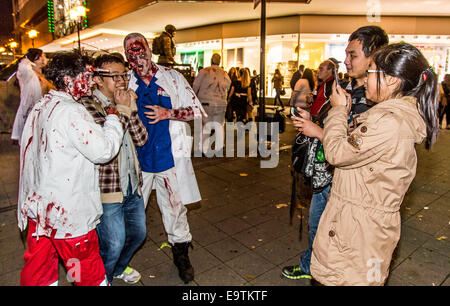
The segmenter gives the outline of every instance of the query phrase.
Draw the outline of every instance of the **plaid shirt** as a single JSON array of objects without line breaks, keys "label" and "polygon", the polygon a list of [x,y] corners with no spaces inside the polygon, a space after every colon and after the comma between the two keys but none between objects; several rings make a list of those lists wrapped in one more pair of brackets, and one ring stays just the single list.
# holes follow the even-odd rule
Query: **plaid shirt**
[{"label": "plaid shirt", "polygon": [[[123,194],[120,181],[119,164],[119,154],[109,162],[105,164],[100,165],[99,172],[99,185],[102,196],[102,201],[104,202],[104,194],[109,194],[118,193],[122,196],[122,201],[119,197],[116,202],[123,202]],[[120,113],[119,117],[125,133],[128,130],[133,142],[134,146],[143,146],[146,142],[148,138],[148,133],[145,127],[139,118],[137,111],[133,110],[130,117],[124,113]],[[96,123],[103,126],[106,119],[106,112],[100,100],[97,96],[93,95],[89,98],[83,98],[81,102],[93,117]],[[139,187],[142,187],[143,180],[136,153],[135,148],[133,148],[135,158],[136,172],[138,175],[139,183]]]}]

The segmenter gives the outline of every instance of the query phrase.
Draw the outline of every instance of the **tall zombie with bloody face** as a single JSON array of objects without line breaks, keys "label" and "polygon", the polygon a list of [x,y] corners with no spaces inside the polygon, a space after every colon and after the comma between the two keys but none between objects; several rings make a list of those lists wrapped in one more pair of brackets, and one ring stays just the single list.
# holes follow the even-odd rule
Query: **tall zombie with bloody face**
[{"label": "tall zombie with bloody face", "polygon": [[137,34],[131,34],[125,39],[124,43],[125,53],[128,61],[131,67],[142,80],[148,85],[153,77],[155,68],[156,68],[151,60],[152,53],[146,39],[142,35],[135,33]]},{"label": "tall zombie with bloody face", "polygon": [[[146,39],[141,33],[133,33],[126,36],[124,40],[124,48],[126,57],[132,69],[147,86],[150,84],[151,80],[158,70],[159,68],[151,61],[152,52]],[[194,112],[191,106],[190,107],[179,109],[168,109],[155,105],[148,105],[144,106],[152,111],[144,112],[147,118],[153,120],[148,123],[155,124],[161,120],[172,119],[183,121],[189,121],[194,119]]]},{"label": "tall zombie with bloody face", "polygon": [[183,151],[191,147],[192,141],[188,134],[188,128],[184,122],[194,120],[194,113],[197,119],[201,119],[203,109],[194,92],[182,75],[174,70],[154,63],[151,59],[152,53],[151,48],[144,36],[138,33],[131,33],[124,39],[124,49],[126,57],[133,72],[129,82],[129,87],[135,90],[138,96],[136,102],[139,116],[148,132],[148,141],[136,151],[142,171],[143,180],[142,193],[145,203],[149,197],[151,190],[155,189],[164,224],[172,250],[174,263],[178,269],[180,278],[186,283],[194,279],[194,271],[188,256],[188,250],[192,240],[186,216],[187,210],[184,205],[199,201],[201,198],[190,159],[190,150]]}]

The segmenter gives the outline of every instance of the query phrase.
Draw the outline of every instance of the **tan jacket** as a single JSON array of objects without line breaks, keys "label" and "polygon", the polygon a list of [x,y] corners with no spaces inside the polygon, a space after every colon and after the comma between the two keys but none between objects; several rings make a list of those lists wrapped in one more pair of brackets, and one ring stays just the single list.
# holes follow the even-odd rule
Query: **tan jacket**
[{"label": "tan jacket", "polygon": [[399,240],[401,222],[399,209],[405,194],[415,176],[417,161],[415,144],[422,142],[426,134],[426,126],[418,111],[415,98],[405,97],[380,103],[358,117],[359,126],[348,135],[347,114],[345,106],[334,107],[330,110],[324,129],[323,145],[327,161],[336,167],[327,205],[321,217],[317,233],[314,241],[311,262],[311,273],[316,280],[325,285],[383,285],[387,278],[392,254]]}]

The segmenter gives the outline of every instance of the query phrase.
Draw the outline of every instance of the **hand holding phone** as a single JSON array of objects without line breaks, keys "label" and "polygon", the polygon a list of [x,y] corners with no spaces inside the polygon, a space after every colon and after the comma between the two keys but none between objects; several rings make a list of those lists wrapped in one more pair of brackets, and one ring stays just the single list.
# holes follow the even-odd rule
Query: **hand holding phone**
[{"label": "hand holding phone", "polygon": [[339,86],[340,86],[339,81],[337,69],[332,70],[334,71],[334,75],[336,87]]},{"label": "hand holding phone", "polygon": [[299,112],[295,107],[291,107],[291,115],[298,117],[302,117]]}]

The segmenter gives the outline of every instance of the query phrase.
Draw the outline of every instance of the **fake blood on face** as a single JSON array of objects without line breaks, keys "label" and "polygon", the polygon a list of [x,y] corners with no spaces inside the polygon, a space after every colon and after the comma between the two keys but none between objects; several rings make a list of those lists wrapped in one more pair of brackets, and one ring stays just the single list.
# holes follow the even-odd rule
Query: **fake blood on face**
[{"label": "fake blood on face", "polygon": [[144,41],[139,39],[130,41],[126,45],[126,55],[131,67],[141,78],[145,83],[149,84],[153,76],[152,69],[151,70],[152,64],[150,59],[151,57],[151,52]]},{"label": "fake blood on face", "polygon": [[85,96],[90,96],[91,94],[92,78],[89,71],[87,71],[83,73],[76,76],[76,78],[71,81],[68,85],[68,90],[70,95],[77,101],[82,97]]}]

